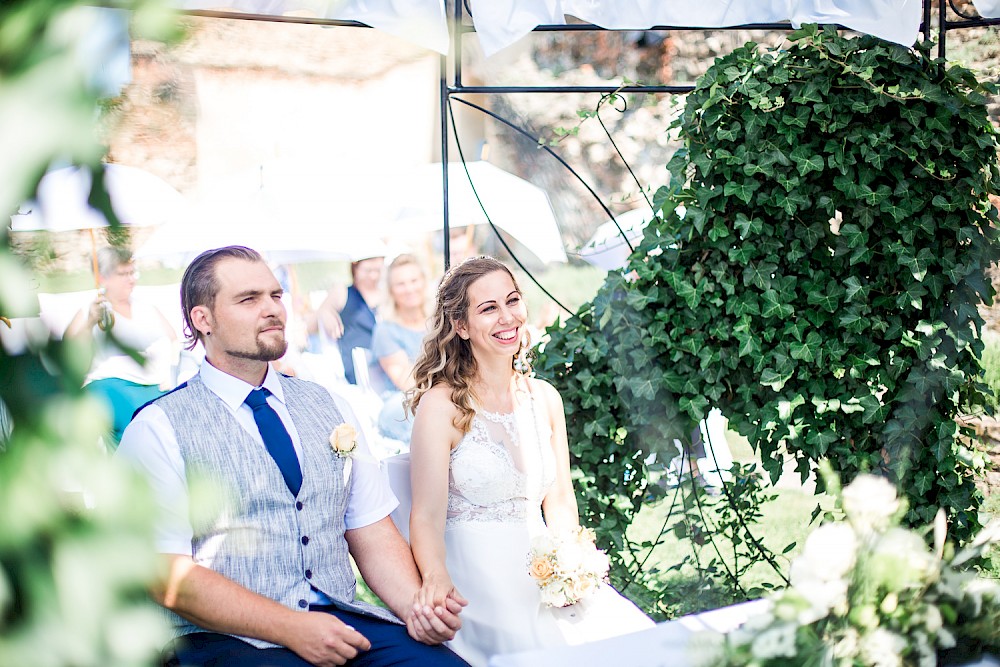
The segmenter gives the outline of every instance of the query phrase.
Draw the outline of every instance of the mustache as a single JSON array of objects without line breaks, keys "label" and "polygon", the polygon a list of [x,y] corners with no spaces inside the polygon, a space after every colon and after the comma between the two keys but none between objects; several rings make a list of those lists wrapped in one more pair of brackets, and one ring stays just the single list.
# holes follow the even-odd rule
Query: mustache
[{"label": "mustache", "polygon": [[279,326],[284,328],[285,324],[280,318],[274,317],[272,318],[268,318],[262,326],[258,329],[258,333],[264,330],[275,326]]}]

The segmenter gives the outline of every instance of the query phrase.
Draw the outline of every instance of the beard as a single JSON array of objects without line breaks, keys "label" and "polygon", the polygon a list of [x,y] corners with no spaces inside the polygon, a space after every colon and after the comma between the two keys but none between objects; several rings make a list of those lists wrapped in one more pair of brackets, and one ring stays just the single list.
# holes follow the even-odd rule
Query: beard
[{"label": "beard", "polygon": [[280,359],[286,352],[288,347],[288,342],[283,337],[280,341],[269,343],[265,342],[258,338],[256,342],[256,347],[251,349],[243,349],[229,350],[228,354],[233,357],[257,361],[270,362]]}]

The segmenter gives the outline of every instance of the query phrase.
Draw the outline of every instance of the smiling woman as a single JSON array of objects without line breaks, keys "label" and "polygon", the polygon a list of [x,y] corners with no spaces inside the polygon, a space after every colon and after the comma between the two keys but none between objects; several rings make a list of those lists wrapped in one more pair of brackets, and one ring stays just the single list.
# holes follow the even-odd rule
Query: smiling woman
[{"label": "smiling woman", "polygon": [[[653,623],[631,603],[605,584],[556,596],[544,595],[525,564],[534,538],[552,534],[579,534],[578,511],[570,477],[568,446],[561,398],[550,384],[530,376],[530,364],[519,354],[529,343],[526,327],[528,315],[517,283],[507,266],[490,257],[473,257],[454,267],[441,281],[430,333],[415,368],[411,404],[416,413],[410,447],[412,508],[409,524],[412,549],[424,583],[414,602],[436,608],[450,599],[468,599],[461,631],[449,646],[473,665],[485,665],[493,655],[554,646],[577,644],[651,627]],[[551,606],[555,600],[577,602],[567,606]]]}]

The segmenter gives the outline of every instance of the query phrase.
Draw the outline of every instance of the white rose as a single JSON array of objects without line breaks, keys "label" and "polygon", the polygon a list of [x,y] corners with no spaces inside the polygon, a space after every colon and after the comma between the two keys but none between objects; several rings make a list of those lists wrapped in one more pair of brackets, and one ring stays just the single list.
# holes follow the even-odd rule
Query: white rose
[{"label": "white rose", "polygon": [[582,567],[585,560],[585,554],[579,543],[575,542],[560,544],[556,551],[557,567],[558,571],[565,573],[574,573],[579,571]]},{"label": "white rose", "polygon": [[904,637],[882,628],[876,628],[862,637],[859,647],[861,656],[865,664],[874,667],[902,667],[902,652],[906,649],[907,643]]},{"label": "white rose", "polygon": [[550,580],[550,583],[540,588],[541,598],[542,603],[548,606],[557,607],[561,607],[566,606],[568,602],[566,594],[561,583]]},{"label": "white rose", "polygon": [[584,577],[572,581],[568,587],[570,596],[577,601],[582,600],[590,596],[597,588],[597,583],[592,577]]},{"label": "white rose", "polygon": [[849,525],[842,523],[831,523],[820,526],[808,536],[801,555],[793,562],[791,572],[791,584],[797,588],[800,584],[812,580],[829,581],[843,578],[854,566],[857,550],[857,541],[855,533]]},{"label": "white rose", "polygon": [[900,507],[895,487],[886,478],[865,474],[857,477],[853,482],[843,489],[842,496],[843,508],[849,520],[860,532],[867,533],[883,529],[887,527],[891,518],[896,514]]},{"label": "white rose", "polygon": [[859,649],[860,636],[857,630],[851,627],[847,627],[842,634],[834,643],[832,649],[834,657],[851,659],[857,656]]},{"label": "white rose", "polygon": [[[794,585],[796,590],[809,604],[809,608],[805,609],[800,612],[802,620],[808,623],[826,616],[832,612],[841,615],[846,607],[847,602],[848,584],[846,580],[823,581],[816,579],[811,579]],[[793,577],[795,572],[795,566],[793,563],[792,570]]]},{"label": "white rose", "polygon": [[886,587],[887,591],[900,591],[914,585],[922,586],[935,578],[938,570],[935,556],[930,551],[921,537],[914,532],[900,528],[892,528],[878,538],[872,549],[868,565],[868,570],[874,582]]}]

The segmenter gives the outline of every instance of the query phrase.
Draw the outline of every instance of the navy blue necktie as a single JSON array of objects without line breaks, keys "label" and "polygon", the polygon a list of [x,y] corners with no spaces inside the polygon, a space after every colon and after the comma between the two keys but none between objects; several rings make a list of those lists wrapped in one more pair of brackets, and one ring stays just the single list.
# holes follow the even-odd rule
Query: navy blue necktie
[{"label": "navy blue necktie", "polygon": [[302,481],[302,474],[292,441],[280,418],[276,412],[267,402],[267,398],[271,393],[268,389],[253,389],[244,401],[253,411],[254,418],[261,436],[268,451],[278,466],[287,486],[295,497],[299,493]]}]

